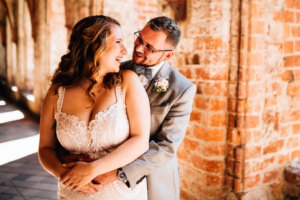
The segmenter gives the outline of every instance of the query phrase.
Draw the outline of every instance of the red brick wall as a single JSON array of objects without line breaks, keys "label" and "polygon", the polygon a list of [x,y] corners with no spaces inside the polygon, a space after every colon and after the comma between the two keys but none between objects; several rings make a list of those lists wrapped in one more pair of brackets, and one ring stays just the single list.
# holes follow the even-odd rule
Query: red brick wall
[{"label": "red brick wall", "polygon": [[230,10],[231,4],[226,2],[222,3],[218,2],[199,1],[193,0],[187,20],[180,23],[183,33],[183,37],[174,58],[171,62],[178,70],[197,85],[197,93],[194,100],[193,110],[191,114],[191,118],[186,136],[178,151],[178,155],[180,162],[181,196],[182,199],[221,199],[223,192],[225,180],[225,169],[227,121],[228,93],[229,95],[228,80],[231,48],[230,39]]},{"label": "red brick wall", "polygon": [[299,83],[300,71],[300,23],[299,14],[300,4],[293,0],[279,1],[259,0],[243,1],[241,9],[238,0],[228,3],[211,2],[193,0],[191,4],[188,20],[180,24],[184,32],[184,36],[174,58],[170,61],[183,74],[195,83],[198,87],[187,135],[178,152],[180,160],[181,194],[182,199],[220,199],[222,195],[226,197],[226,188],[233,191],[238,195],[245,194],[244,198],[248,199],[260,189],[271,198],[282,199],[284,190],[283,169],[284,165],[296,157],[300,157],[299,135],[300,131],[300,87]]},{"label": "red brick wall", "polygon": [[[233,155],[231,159],[227,159],[227,174],[235,175],[233,187],[236,192],[244,192],[252,195],[261,188],[275,199],[283,199],[283,166],[296,157],[300,157],[299,136],[300,132],[299,81],[298,75],[300,67],[300,53],[297,47],[300,35],[300,22],[298,18],[300,6],[300,2],[292,0],[279,1],[255,0],[243,3],[240,44],[240,60],[238,72],[238,88],[233,90],[237,91],[238,100],[230,100],[228,105],[229,113],[229,128],[234,131],[227,131],[228,145],[228,158]],[[232,185],[231,180],[232,176],[226,176],[228,186]],[[237,105],[236,113],[233,112]],[[237,112],[237,122],[235,117]]]},{"label": "red brick wall", "polygon": [[139,30],[141,30],[148,21],[154,17],[156,17],[158,12],[158,5],[157,0],[134,0],[134,7],[136,14],[137,12],[137,17],[135,22],[138,29]]}]

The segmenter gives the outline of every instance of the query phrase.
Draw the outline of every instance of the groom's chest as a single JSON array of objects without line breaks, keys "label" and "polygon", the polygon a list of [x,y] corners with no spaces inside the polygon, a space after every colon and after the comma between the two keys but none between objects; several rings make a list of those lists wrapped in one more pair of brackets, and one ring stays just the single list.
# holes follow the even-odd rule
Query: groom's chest
[{"label": "groom's chest", "polygon": [[[172,98],[167,92],[165,93],[156,94],[155,98],[150,102],[151,122],[150,136],[153,137],[160,129],[162,124],[169,112],[172,104],[173,104]],[[148,95],[148,96],[150,100],[151,99],[151,95],[155,95],[153,94]]]}]

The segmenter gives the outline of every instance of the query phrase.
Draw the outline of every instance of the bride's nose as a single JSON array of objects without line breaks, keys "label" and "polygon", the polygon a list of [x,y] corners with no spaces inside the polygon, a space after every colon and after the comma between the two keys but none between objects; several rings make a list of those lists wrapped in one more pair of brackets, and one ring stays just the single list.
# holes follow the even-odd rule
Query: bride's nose
[{"label": "bride's nose", "polygon": [[125,46],[124,47],[124,43],[122,46],[122,50],[121,51],[123,55],[127,55],[128,53],[128,52]]}]

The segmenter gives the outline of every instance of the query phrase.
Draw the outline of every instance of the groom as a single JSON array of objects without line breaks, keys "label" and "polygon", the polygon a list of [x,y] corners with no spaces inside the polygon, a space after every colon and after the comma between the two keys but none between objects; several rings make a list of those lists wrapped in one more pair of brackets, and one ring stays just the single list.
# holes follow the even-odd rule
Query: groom
[{"label": "groom", "polygon": [[[172,19],[165,17],[158,17],[149,21],[142,30],[134,33],[136,39],[134,43],[133,59],[121,64],[121,70],[132,70],[136,72],[148,94],[151,110],[151,119],[150,142],[149,150],[133,162],[120,169],[96,177],[92,182],[99,182],[103,185],[119,179],[123,181],[128,187],[135,188],[143,178],[147,177],[148,193],[149,200],[167,200],[165,199],[179,200],[179,176],[178,167],[177,150],[185,135],[192,107],[194,96],[196,92],[196,86],[176,70],[176,69],[169,65],[168,60],[174,55],[174,50],[179,42],[181,34],[178,24]],[[167,80],[169,86],[164,93],[161,91],[164,81]],[[153,91],[154,88],[158,89]]]}]

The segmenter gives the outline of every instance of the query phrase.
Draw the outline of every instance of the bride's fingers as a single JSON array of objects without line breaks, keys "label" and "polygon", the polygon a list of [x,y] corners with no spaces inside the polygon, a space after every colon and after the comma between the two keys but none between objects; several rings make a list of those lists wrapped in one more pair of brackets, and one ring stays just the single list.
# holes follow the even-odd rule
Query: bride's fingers
[{"label": "bride's fingers", "polygon": [[89,185],[93,188],[93,189],[95,192],[99,192],[98,187],[92,184]]},{"label": "bride's fingers", "polygon": [[65,182],[72,177],[73,173],[74,172],[68,172],[67,174],[63,175],[59,182],[63,184],[65,183],[63,182]]},{"label": "bride's fingers", "polygon": [[77,185],[73,188],[73,191],[78,191],[82,186],[79,184]]},{"label": "bride's fingers", "polygon": [[76,179],[73,179],[71,178],[62,183],[67,187],[68,187],[72,185],[73,183],[73,186],[78,185],[76,183]]},{"label": "bride's fingers", "polygon": [[94,191],[98,192],[99,191],[94,190],[93,185],[93,183],[91,182],[87,184],[80,188],[78,191],[82,193],[86,193]]},{"label": "bride's fingers", "polygon": [[73,189],[76,185],[72,183],[66,187],[70,188],[68,189]]},{"label": "bride's fingers", "polygon": [[[99,187],[100,189],[99,185],[101,184],[97,185],[96,185],[91,182],[89,182],[86,186],[90,188],[92,190],[96,192],[99,192]],[[84,187],[85,187],[85,186],[84,185]]]},{"label": "bride's fingers", "polygon": [[74,185],[76,185],[73,189],[73,191],[78,191],[79,190],[83,187],[89,187],[89,185],[87,184],[82,183],[84,182],[77,180],[79,181],[74,182],[77,183]]},{"label": "bride's fingers", "polygon": [[79,192],[84,193],[92,192],[93,190],[91,188],[84,186],[79,190]]},{"label": "bride's fingers", "polygon": [[59,181],[59,183],[64,184],[70,177],[66,175],[62,177]]},{"label": "bride's fingers", "polygon": [[73,162],[74,163],[63,164],[63,167],[67,168],[71,168],[75,166],[77,164]]}]

